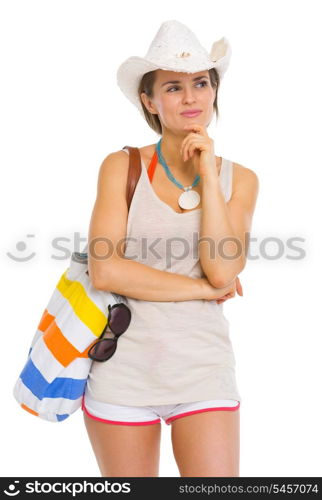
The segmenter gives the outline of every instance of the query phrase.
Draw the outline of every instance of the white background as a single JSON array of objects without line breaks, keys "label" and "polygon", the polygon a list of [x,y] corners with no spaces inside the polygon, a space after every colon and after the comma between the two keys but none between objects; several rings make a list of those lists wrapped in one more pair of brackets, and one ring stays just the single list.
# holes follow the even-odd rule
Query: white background
[{"label": "white background", "polygon": [[[62,423],[45,422],[20,409],[12,394],[13,385],[24,365],[30,343],[56,282],[68,265],[76,233],[83,238],[80,248],[84,246],[95,196],[99,167],[106,155],[127,145],[140,147],[157,141],[159,137],[149,128],[136,109],[124,96],[116,84],[116,68],[131,55],[144,56],[162,21],[175,19],[187,25],[208,51],[215,40],[225,35],[232,45],[232,58],[219,92],[220,119],[209,126],[208,133],[215,141],[215,152],[256,171],[260,181],[260,189],[252,230],[251,258],[240,276],[245,295],[225,302],[224,311],[230,322],[232,340],[235,352],[237,380],[243,401],[241,408],[241,476],[321,476],[321,346],[321,238],[320,234],[321,166],[321,38],[319,1],[226,1],[176,2],[165,0],[154,5],[149,1],[11,1],[0,3],[1,91],[1,152],[2,276],[1,424],[2,476],[100,476],[80,410]],[[170,427],[163,423],[160,476],[179,476],[172,453]],[[67,255],[52,249],[52,238],[66,238]],[[278,238],[281,256],[275,258],[278,244],[265,242],[265,238]],[[302,249],[303,255],[290,247],[289,238],[302,238],[293,244]],[[20,260],[33,253],[29,261]]]}]

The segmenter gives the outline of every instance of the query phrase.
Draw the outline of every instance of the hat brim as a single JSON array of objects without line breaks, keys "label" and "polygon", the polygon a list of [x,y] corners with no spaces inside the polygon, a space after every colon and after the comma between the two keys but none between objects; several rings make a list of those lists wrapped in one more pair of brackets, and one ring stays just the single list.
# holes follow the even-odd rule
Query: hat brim
[{"label": "hat brim", "polygon": [[125,60],[119,67],[117,71],[117,84],[127,98],[139,109],[140,113],[144,116],[141,100],[137,91],[143,75],[151,71],[159,69],[171,71],[193,73],[213,68],[217,68],[221,80],[228,67],[231,55],[231,48],[227,39],[223,37],[213,44],[208,61],[202,61],[198,58],[193,57],[178,59],[175,66],[163,64],[157,64],[145,58],[136,56],[132,56]]}]

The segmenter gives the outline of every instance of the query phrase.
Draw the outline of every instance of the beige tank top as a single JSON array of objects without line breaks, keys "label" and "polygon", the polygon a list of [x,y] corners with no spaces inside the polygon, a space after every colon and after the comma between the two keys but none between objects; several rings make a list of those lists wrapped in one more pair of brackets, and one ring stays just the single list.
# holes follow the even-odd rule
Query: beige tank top
[{"label": "beige tank top", "polygon": [[[229,334],[229,323],[223,313],[223,305],[214,301],[198,300],[162,302],[141,300],[121,296],[132,312],[131,323],[128,329],[119,339],[115,354],[106,362],[93,362],[87,381],[86,392],[94,399],[112,404],[138,406],[174,404],[204,400],[223,399],[241,400],[235,377],[235,359]],[[142,170],[132,200],[128,216],[125,257],[164,271],[182,274],[195,278],[205,277],[199,261],[198,242],[202,208],[179,214],[157,196],[150,182],[149,173],[142,160]],[[233,162],[223,158],[220,174],[220,183],[226,202],[231,198]]]}]

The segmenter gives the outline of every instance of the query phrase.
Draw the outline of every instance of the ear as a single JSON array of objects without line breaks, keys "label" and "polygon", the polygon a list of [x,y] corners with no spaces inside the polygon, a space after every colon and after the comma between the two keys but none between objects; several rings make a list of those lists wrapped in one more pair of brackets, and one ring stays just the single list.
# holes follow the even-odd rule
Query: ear
[{"label": "ear", "polygon": [[157,110],[156,110],[154,105],[150,98],[149,99],[145,92],[142,92],[140,95],[142,101],[147,110],[152,114],[158,114]]}]

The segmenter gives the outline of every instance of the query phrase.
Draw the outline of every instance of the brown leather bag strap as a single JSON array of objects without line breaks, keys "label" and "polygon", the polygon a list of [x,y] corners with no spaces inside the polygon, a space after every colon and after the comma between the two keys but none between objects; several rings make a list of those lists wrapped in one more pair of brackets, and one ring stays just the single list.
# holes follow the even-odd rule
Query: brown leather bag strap
[{"label": "brown leather bag strap", "polygon": [[129,166],[127,183],[126,194],[127,204],[129,209],[136,186],[139,178],[141,174],[141,169],[142,169],[140,152],[137,147],[124,146],[122,149],[127,148],[129,152]]},{"label": "brown leather bag strap", "polygon": [[[139,149],[135,147],[125,146],[121,149],[127,148],[129,151],[129,164],[127,184],[126,193],[127,205],[129,210],[132,199],[136,185],[141,174],[141,169],[142,167],[141,162],[141,158]],[[72,255],[72,259],[82,263],[88,263],[88,255],[87,251],[88,247],[88,242],[85,247],[81,253],[74,251]],[[89,276],[88,270],[86,272]]]}]

